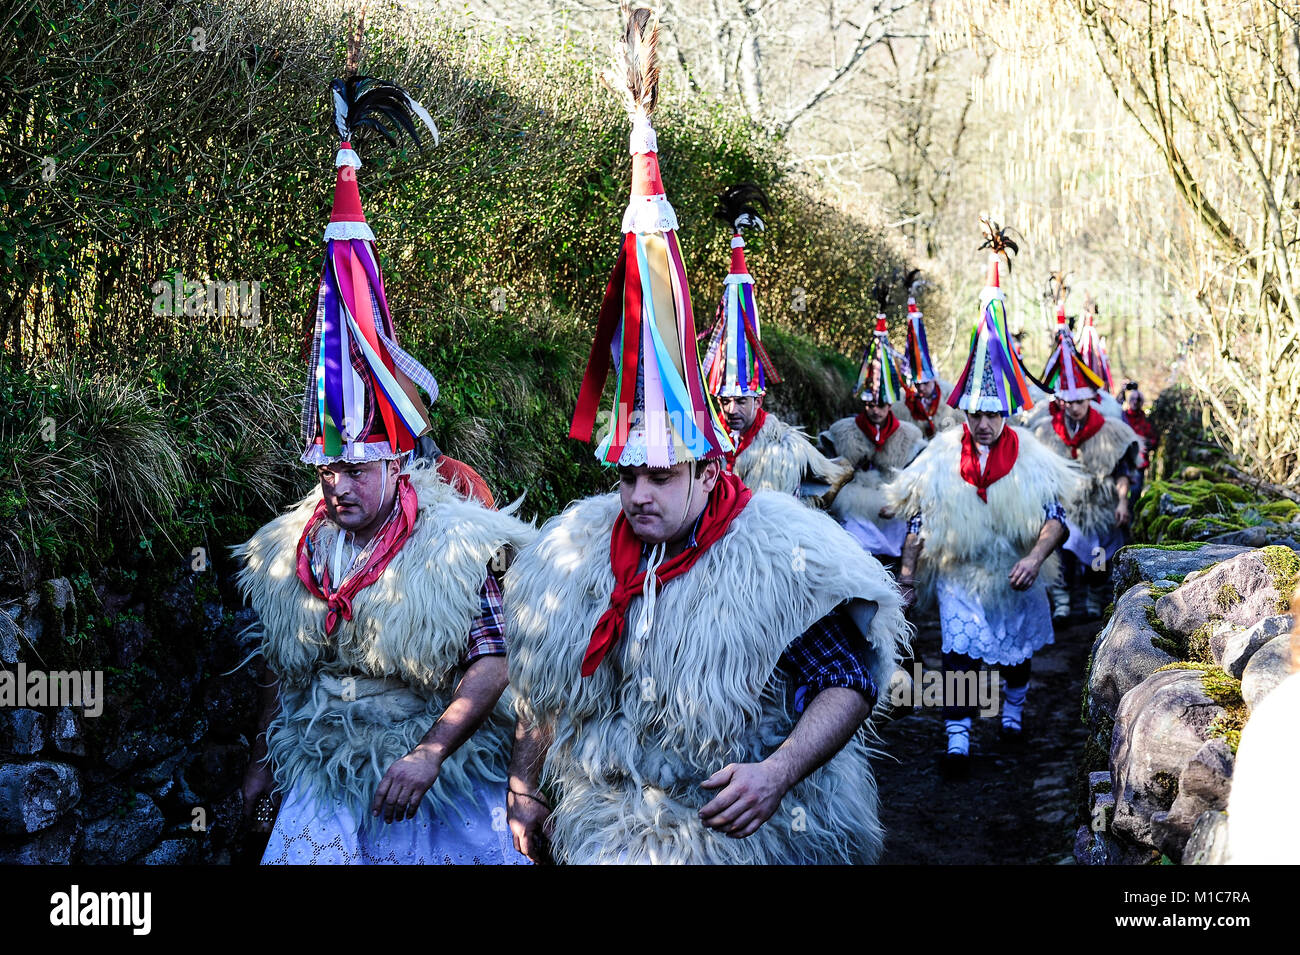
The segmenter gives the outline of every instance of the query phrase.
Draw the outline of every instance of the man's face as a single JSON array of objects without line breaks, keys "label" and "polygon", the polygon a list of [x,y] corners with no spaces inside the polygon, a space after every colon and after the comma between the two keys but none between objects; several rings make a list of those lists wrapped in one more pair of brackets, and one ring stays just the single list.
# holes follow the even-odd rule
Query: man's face
[{"label": "man's face", "polygon": [[704,467],[700,476],[696,478],[694,462],[681,463],[669,468],[652,468],[648,466],[619,467],[621,505],[623,512],[637,537],[646,543],[655,544],[673,541],[687,533],[707,503],[707,496],[717,482],[721,469],[717,460],[710,460]]},{"label": "man's face", "polygon": [[1000,412],[967,412],[967,424],[976,443],[987,446],[992,444],[1001,434],[1005,425],[1005,419]]},{"label": "man's face", "polygon": [[1125,393],[1125,408],[1130,411],[1136,411],[1141,410],[1143,403],[1143,399],[1140,392],[1136,390],[1131,390]]},{"label": "man's face", "polygon": [[744,433],[752,424],[762,403],[762,396],[752,396],[750,397],[725,397],[719,398],[720,408],[729,428],[736,433]]},{"label": "man's face", "polygon": [[1078,400],[1065,402],[1065,413],[1071,420],[1077,423],[1081,423],[1088,417],[1091,400],[1086,398]]},{"label": "man's face", "polygon": [[891,406],[887,403],[867,403],[865,407],[865,413],[868,420],[877,428],[881,427],[887,420],[891,412]]},{"label": "man's face", "polygon": [[387,513],[395,493],[398,464],[397,460],[365,462],[339,462],[317,468],[328,518],[343,529],[355,533],[367,530]]},{"label": "man's face", "polygon": [[936,390],[936,384],[932,381],[927,381],[923,382],[919,382],[916,387],[918,392],[921,397],[927,400],[932,398]]}]

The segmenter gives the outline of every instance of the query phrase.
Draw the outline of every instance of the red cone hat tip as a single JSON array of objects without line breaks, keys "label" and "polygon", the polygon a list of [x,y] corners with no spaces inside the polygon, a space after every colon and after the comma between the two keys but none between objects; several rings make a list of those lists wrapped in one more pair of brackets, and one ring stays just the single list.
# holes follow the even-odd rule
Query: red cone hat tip
[{"label": "red cone hat tip", "polygon": [[999,277],[999,269],[998,254],[990,254],[986,282],[986,286],[996,288],[1000,288]]},{"label": "red cone hat tip", "polygon": [[743,242],[738,246],[734,245],[733,239],[733,247],[731,251],[730,273],[734,275],[739,274],[749,274],[745,258]]},{"label": "red cone hat tip", "polygon": [[665,191],[661,177],[657,153],[635,153],[632,158],[632,193],[633,197],[665,195]]}]

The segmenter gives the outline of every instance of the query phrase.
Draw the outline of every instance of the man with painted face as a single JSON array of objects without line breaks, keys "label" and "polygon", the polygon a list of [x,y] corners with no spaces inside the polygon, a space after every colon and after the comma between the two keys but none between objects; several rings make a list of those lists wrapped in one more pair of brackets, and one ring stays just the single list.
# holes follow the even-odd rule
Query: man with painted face
[{"label": "man with painted face", "polygon": [[406,94],[390,84],[365,78],[334,84],[343,141],[335,161],[339,169],[303,400],[303,462],[314,467],[319,483],[306,497],[234,550],[244,563],[237,582],[259,617],[264,694],[250,763],[243,786],[246,813],[269,837],[264,864],[453,863],[525,862],[504,832],[506,763],[513,720],[502,694],[507,684],[500,588],[496,579],[504,552],[530,543],[534,531],[510,515],[490,509],[491,495],[477,473],[424,444],[433,462],[409,464],[430,423],[416,386],[436,401],[438,387],[430,372],[398,346],[370,230],[362,213],[346,125],[382,113],[389,118]]},{"label": "man with painted face", "polygon": [[703,368],[709,392],[718,398],[734,449],[727,452],[723,463],[727,472],[736,474],[752,490],[771,490],[803,497],[803,490],[822,490],[821,494],[810,493],[804,500],[816,504],[851,476],[850,468],[827,460],[801,430],[785,422],[762,407],[768,386],[781,381],[762,342],[755,284],[745,260],[744,228],[766,228],[755,207],[768,208],[765,194],[752,183],[728,188],[720,198],[716,215],[732,228],[730,269],[713,329],[705,336],[708,340]]},{"label": "man with painted face", "polygon": [[1043,381],[1056,395],[1047,413],[1031,417],[1030,427],[1036,437],[1054,452],[1079,464],[1087,477],[1075,496],[1064,503],[1070,515],[1069,536],[1063,547],[1065,586],[1051,592],[1055,619],[1069,618],[1072,595],[1081,596],[1086,618],[1100,617],[1109,585],[1109,562],[1124,540],[1131,518],[1130,489],[1138,481],[1142,439],[1122,420],[1102,415],[1096,401],[1105,382],[1085,364],[1075,349],[1062,304],[1057,314],[1057,343],[1045,369]]},{"label": "man with painted face", "polygon": [[986,668],[1003,681],[1001,727],[1004,739],[1018,740],[1022,731],[1032,655],[1054,639],[1044,581],[1052,576],[1052,554],[1065,538],[1065,512],[1061,505],[1078,481],[1069,464],[1052,454],[1027,431],[1007,424],[1007,417],[1030,403],[1027,377],[1008,336],[1004,301],[998,282],[998,255],[992,255],[970,357],[949,401],[967,414],[965,426],[941,432],[889,490],[894,508],[909,518],[909,531],[903,547],[899,581],[906,595],[915,588],[938,602],[945,673],[945,770],[960,775],[969,765],[976,672]]},{"label": "man with painted face", "polygon": [[[648,116],[654,92],[627,90],[633,127],[633,201],[624,220],[623,248],[601,312],[570,435],[588,441],[611,364],[622,387],[597,457],[618,469],[619,490],[575,503],[544,525],[536,542],[517,557],[504,582],[510,676],[519,718],[510,779],[510,826],[521,852],[568,863],[845,863],[874,861],[882,842],[864,727],[880,688],[892,677],[905,627],[899,593],[887,574],[826,516],[785,494],[754,492],[721,466],[729,445],[704,386],[675,231],[663,227],[677,219],[662,190]],[[626,40],[630,53],[652,61],[653,14],[636,10]],[[646,75],[625,66],[608,75],[621,79]]]},{"label": "man with painted face", "polygon": [[841,489],[830,507],[831,513],[869,553],[887,558],[898,558],[906,532],[906,522],[898,518],[888,506],[886,487],[927,445],[917,425],[897,419],[892,406],[903,398],[904,388],[897,355],[888,343],[886,318],[883,311],[877,315],[876,330],[866,350],[854,392],[865,403],[862,413],[836,421],[819,436],[826,453],[840,456],[856,469],[853,478]]}]

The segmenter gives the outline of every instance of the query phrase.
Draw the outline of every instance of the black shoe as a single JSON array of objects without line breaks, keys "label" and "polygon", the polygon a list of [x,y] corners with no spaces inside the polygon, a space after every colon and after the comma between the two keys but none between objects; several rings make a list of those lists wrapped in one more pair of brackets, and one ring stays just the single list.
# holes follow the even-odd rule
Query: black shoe
[{"label": "black shoe", "polygon": [[970,770],[970,759],[969,754],[946,752],[941,756],[940,767],[943,778],[951,780],[964,779],[968,777]]},{"label": "black shoe", "polygon": [[1024,745],[1024,735],[1023,727],[1009,727],[1005,724],[1000,727],[999,736],[1000,742],[1005,746],[1009,748],[1018,748]]}]

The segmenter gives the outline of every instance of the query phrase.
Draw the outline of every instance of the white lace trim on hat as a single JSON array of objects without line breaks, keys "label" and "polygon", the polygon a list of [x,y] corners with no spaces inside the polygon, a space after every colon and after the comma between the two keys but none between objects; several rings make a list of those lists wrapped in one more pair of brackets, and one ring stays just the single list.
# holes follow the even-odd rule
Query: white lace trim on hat
[{"label": "white lace trim on hat", "polygon": [[672,206],[664,194],[653,196],[633,197],[626,208],[622,223],[622,232],[641,234],[660,232],[675,231],[679,229],[678,219]]},{"label": "white lace trim on hat", "polygon": [[724,284],[730,285],[733,284],[755,284],[752,276],[748,273],[729,273],[724,280]]},{"label": "white lace trim on hat", "polygon": [[350,166],[356,168],[361,168],[362,163],[358,154],[352,148],[341,149],[336,152],[335,163],[336,168],[346,166]]},{"label": "white lace trim on hat", "polygon": [[376,236],[366,222],[345,222],[332,222],[327,225],[324,234],[324,240],[343,240],[360,239],[374,241]]},{"label": "white lace trim on hat", "polygon": [[629,149],[631,154],[657,153],[657,137],[648,117],[641,113],[632,115],[632,129],[630,135]]},{"label": "white lace trim on hat", "polygon": [[1008,413],[1002,401],[995,395],[984,394],[977,403],[972,402],[970,395],[966,394],[959,399],[958,406],[960,410],[971,412],[1000,412],[1004,414]]},{"label": "white lace trim on hat", "polygon": [[360,463],[405,458],[405,453],[393,451],[387,441],[378,442],[357,442],[353,447],[360,451],[360,456],[349,457],[345,454],[329,456],[324,453],[322,445],[313,442],[301,456],[303,463],[308,465],[317,466],[346,462],[356,462]]}]

